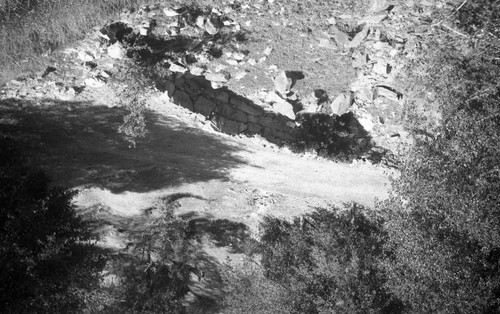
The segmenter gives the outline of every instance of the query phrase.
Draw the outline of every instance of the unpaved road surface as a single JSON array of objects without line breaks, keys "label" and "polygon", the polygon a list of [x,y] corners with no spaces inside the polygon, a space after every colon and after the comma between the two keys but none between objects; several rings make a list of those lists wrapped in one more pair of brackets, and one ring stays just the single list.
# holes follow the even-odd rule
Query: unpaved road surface
[{"label": "unpaved road surface", "polygon": [[366,206],[373,206],[376,198],[382,199],[386,197],[389,183],[383,168],[367,164],[345,164],[294,154],[257,138],[233,137],[207,130],[195,114],[191,114],[172,104],[155,105],[148,116],[148,135],[139,141],[136,148],[129,148],[122,135],[117,133],[117,126],[121,123],[124,112],[121,108],[107,108],[72,102],[55,104],[47,100],[41,107],[2,102],[2,122],[0,128],[2,134],[16,137],[23,143],[26,153],[53,176],[54,184],[79,189],[80,193],[75,202],[80,206],[91,206],[99,204],[117,215],[132,216],[153,205],[160,197],[176,193],[189,193],[197,197],[181,199],[179,213],[242,222],[255,229],[259,218],[265,215],[292,217],[308,211],[315,207],[354,201]]},{"label": "unpaved road surface", "polygon": [[233,250],[229,237],[237,238],[247,231],[254,234],[258,231],[258,221],[266,215],[290,218],[310,211],[314,208],[354,201],[369,207],[374,205],[374,200],[386,198],[389,184],[387,175],[382,168],[367,164],[343,164],[292,153],[286,149],[279,148],[259,138],[233,137],[215,132],[198,116],[170,103],[154,102],[148,115],[148,135],[138,142],[136,148],[129,148],[127,143],[117,131],[125,112],[119,108],[110,108],[75,102],[55,102],[48,100],[40,105],[5,101],[1,103],[0,134],[16,138],[36,165],[46,169],[56,184],[81,190],[74,201],[81,211],[100,221],[97,231],[101,234],[100,246],[116,251],[125,251],[136,235],[146,229],[143,216],[144,210],[153,207],[164,197],[179,193],[187,193],[178,202],[177,214],[187,219],[198,219],[199,226],[211,234],[211,241],[205,244],[204,254],[199,260],[206,265],[206,277],[202,283],[193,277],[190,300],[193,304],[202,300],[220,300],[222,292],[216,266],[227,257],[238,260],[242,251]]}]

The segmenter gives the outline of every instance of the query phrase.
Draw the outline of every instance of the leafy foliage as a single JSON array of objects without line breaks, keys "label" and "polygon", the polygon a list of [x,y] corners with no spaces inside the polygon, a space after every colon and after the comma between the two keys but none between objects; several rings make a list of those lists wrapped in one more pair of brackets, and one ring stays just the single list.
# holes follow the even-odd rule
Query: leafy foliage
[{"label": "leafy foliage", "polygon": [[227,265],[222,272],[226,292],[227,293],[223,303],[226,308],[225,313],[232,314],[251,314],[255,313],[268,314],[284,314],[291,313],[292,309],[289,300],[287,288],[278,283],[265,277],[261,268],[254,264],[254,261],[248,258],[242,267],[231,267]]},{"label": "leafy foliage", "polygon": [[482,8],[472,3],[458,14],[461,28],[476,35],[465,38],[437,32],[431,37],[425,38],[421,44],[423,48],[413,64],[410,80],[424,92],[434,95],[432,100],[424,103],[423,111],[434,111],[440,116],[439,120],[409,120],[409,125],[418,128],[424,128],[433,135],[425,140],[416,138],[415,145],[402,169],[400,178],[394,181],[392,198],[378,206],[386,215],[385,229],[388,233],[387,256],[382,264],[387,276],[386,287],[416,312],[463,313],[493,312],[500,304],[499,254],[500,250],[500,204],[497,197],[500,186],[500,170],[498,162],[500,155],[500,87],[497,79],[500,74],[498,42],[489,37],[477,35],[487,31],[497,19],[487,9],[495,4],[490,1],[478,1],[483,4],[490,3]]},{"label": "leafy foliage", "polygon": [[115,300],[107,307],[106,311],[111,312],[170,313],[186,313],[186,309],[182,302],[189,291],[188,284],[192,272],[198,272],[193,263],[194,254],[198,251],[197,247],[190,242],[191,235],[188,222],[182,220],[174,215],[175,199],[189,195],[180,194],[169,200],[160,208],[161,214],[141,237],[133,249],[133,253],[125,261],[121,260],[117,261],[115,268],[120,278],[119,283],[110,293]]},{"label": "leafy foliage", "polygon": [[0,307],[0,312],[37,312],[64,313],[71,312],[84,308],[90,291],[99,286],[99,272],[104,262],[103,258],[93,253],[91,241],[92,237],[88,225],[77,216],[71,202],[75,192],[62,189],[49,187],[50,180],[44,172],[27,167],[11,139],[1,139],[0,144],[2,148],[0,155]]},{"label": "leafy foliage", "polygon": [[[377,259],[382,251],[383,234],[380,228],[380,222],[375,216],[369,217],[365,211],[357,205],[353,205],[351,209],[345,210],[335,208],[331,210],[319,209],[291,223],[275,218],[267,217],[262,223],[262,236],[257,251],[261,258],[262,271],[266,278],[244,274],[237,280],[249,282],[247,290],[252,288],[260,290],[247,292],[250,300],[241,300],[234,294],[241,293],[241,288],[234,289],[226,300],[232,310],[261,302],[262,298],[260,289],[271,290],[276,304],[286,304],[289,309],[288,313],[376,313],[382,311],[397,310],[397,303],[392,301],[381,285],[384,279],[377,266]],[[273,303],[269,300],[264,300],[265,303]],[[241,284],[235,286],[240,287],[245,286]]]}]

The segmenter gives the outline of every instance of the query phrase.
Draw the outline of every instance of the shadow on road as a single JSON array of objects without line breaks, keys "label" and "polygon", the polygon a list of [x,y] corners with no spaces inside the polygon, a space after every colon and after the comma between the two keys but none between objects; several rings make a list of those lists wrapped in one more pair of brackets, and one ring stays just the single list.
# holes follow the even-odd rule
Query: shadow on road
[{"label": "shadow on road", "polygon": [[24,103],[21,110],[19,103],[11,101],[0,101],[0,135],[13,137],[20,145],[26,155],[53,177],[55,184],[70,187],[85,185],[97,185],[116,193],[125,191],[144,192],[194,182],[217,180],[227,180],[230,169],[246,162],[235,154],[243,149],[219,137],[191,127],[174,117],[161,116],[150,112],[146,114],[147,132],[146,137],[138,141],[136,148],[130,148],[124,136],[117,131],[126,113],[124,109],[97,106],[84,102],[66,102],[47,99],[39,107]]}]

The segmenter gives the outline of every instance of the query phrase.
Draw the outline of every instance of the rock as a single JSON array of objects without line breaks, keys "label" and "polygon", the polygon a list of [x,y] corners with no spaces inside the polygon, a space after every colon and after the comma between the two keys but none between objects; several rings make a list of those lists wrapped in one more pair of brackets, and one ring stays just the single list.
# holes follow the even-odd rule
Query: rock
[{"label": "rock", "polygon": [[122,22],[114,22],[100,29],[100,37],[109,40],[109,42],[113,44],[114,43],[118,40],[121,40],[125,34],[132,32],[132,28],[130,27],[126,24]]},{"label": "rock", "polygon": [[247,126],[247,132],[254,134],[258,133],[262,130],[262,126],[259,125],[254,123],[248,123]]},{"label": "rock", "polygon": [[352,58],[353,58],[352,65],[355,68],[362,68],[367,64],[368,58],[367,54],[362,53],[357,50],[353,53]]},{"label": "rock", "polygon": [[212,21],[210,20],[212,19],[206,19],[204,26],[205,30],[208,34],[213,35],[217,34],[219,31]]},{"label": "rock", "polygon": [[141,26],[139,29],[139,34],[143,36],[147,36],[149,32],[149,28],[147,27]]},{"label": "rock", "polygon": [[349,43],[349,39],[348,35],[341,31],[335,26],[332,26],[333,35],[332,36],[335,41],[338,45],[343,46],[347,45]]},{"label": "rock", "polygon": [[380,85],[375,88],[373,97],[374,99],[380,97],[385,97],[385,98],[397,101],[402,97],[402,94],[398,92],[393,88],[388,86]]},{"label": "rock", "polygon": [[114,59],[123,59],[125,56],[126,52],[119,42],[117,42],[107,48],[107,52],[110,57]]},{"label": "rock", "polygon": [[19,88],[18,95],[18,96],[23,97],[23,98],[27,96],[28,94],[28,90],[24,85],[20,90]]},{"label": "rock", "polygon": [[197,17],[195,24],[200,28],[204,28],[205,21],[205,17],[202,15],[201,15]]},{"label": "rock", "polygon": [[279,121],[275,115],[276,114],[272,114],[270,115],[262,116],[258,118],[258,124],[263,126],[269,128],[281,131],[283,128]]},{"label": "rock", "polygon": [[13,90],[7,90],[5,96],[7,98],[16,98],[17,96],[17,91]]},{"label": "rock", "polygon": [[244,100],[238,97],[231,97],[229,101],[229,103],[235,107],[236,108],[242,111],[251,115],[258,116],[263,114],[264,110],[260,107],[256,105],[248,103]]},{"label": "rock", "polygon": [[245,54],[241,53],[234,53],[233,56],[234,59],[238,61],[243,61],[246,56]]},{"label": "rock", "polygon": [[236,80],[240,80],[246,76],[247,74],[247,72],[245,71],[241,71],[237,72],[234,76],[235,81]]},{"label": "rock", "polygon": [[391,72],[392,68],[386,61],[382,60],[378,60],[374,65],[373,68],[373,72],[377,74],[385,76]]},{"label": "rock", "polygon": [[270,92],[265,96],[264,100],[265,102],[270,104],[284,101],[284,99],[279,96],[279,95],[274,92]]},{"label": "rock", "polygon": [[190,98],[188,94],[180,90],[176,90],[174,93],[173,98],[173,102],[176,104],[188,109],[192,111],[194,110],[194,107]]},{"label": "rock", "polygon": [[163,10],[164,14],[168,17],[174,17],[179,15],[179,14],[176,10],[169,8],[164,8]]},{"label": "rock", "polygon": [[270,47],[266,47],[266,48],[263,53],[268,56],[270,55],[273,49]]},{"label": "rock", "polygon": [[278,102],[274,104],[273,105],[273,111],[274,111],[283,115],[287,117],[292,120],[295,120],[296,117],[294,112],[293,110],[293,106],[289,103],[285,101],[281,102]]},{"label": "rock", "polygon": [[245,112],[238,110],[233,110],[229,116],[227,117],[230,118],[232,120],[234,120],[240,122],[248,122],[248,116]]},{"label": "rock", "polygon": [[99,88],[104,86],[105,84],[104,82],[97,79],[93,77],[92,77],[84,80],[84,84],[87,86],[95,88]]},{"label": "rock", "polygon": [[357,119],[359,123],[360,123],[364,130],[370,132],[372,131],[375,124],[374,124],[370,118],[364,117],[358,117]]},{"label": "rock", "polygon": [[94,60],[95,59],[93,55],[86,51],[79,51],[78,53],[78,57],[81,61],[85,62],[89,62]]},{"label": "rock", "polygon": [[205,76],[206,79],[212,82],[215,82],[224,83],[228,81],[225,75],[221,73],[207,73]]},{"label": "rock", "polygon": [[221,131],[221,132],[232,135],[240,133],[239,132],[238,122],[234,121],[228,119],[220,118],[219,121],[219,127]]},{"label": "rock", "polygon": [[356,91],[355,94],[355,98],[357,102],[361,101],[362,102],[370,102],[374,99],[373,95],[373,91],[371,87],[367,86],[364,86]]},{"label": "rock", "polygon": [[355,48],[359,46],[361,43],[368,35],[370,28],[369,26],[365,26],[360,32],[356,34],[354,38],[348,43],[347,42],[347,47],[351,48]]},{"label": "rock", "polygon": [[241,122],[237,122],[238,128],[238,133],[242,133],[245,132],[248,128],[248,127],[247,123]]},{"label": "rock", "polygon": [[196,76],[200,76],[204,73],[204,69],[199,67],[192,67],[190,70],[190,72],[191,74]]},{"label": "rock", "polygon": [[172,98],[176,88],[175,84],[171,81],[169,80],[167,80],[164,82],[165,86],[165,93],[169,96],[167,97]]},{"label": "rock", "polygon": [[321,38],[320,37],[318,46],[322,48],[332,49],[333,50],[337,49],[337,46],[333,43],[327,38]]},{"label": "rock", "polygon": [[355,92],[362,88],[367,87],[372,87],[376,81],[376,79],[375,78],[371,76],[365,75],[361,73],[353,83],[351,83],[350,88],[351,91]]},{"label": "rock", "polygon": [[346,113],[353,103],[353,94],[350,92],[343,92],[335,98],[335,99],[330,105],[331,111],[332,109],[333,114],[340,116]]},{"label": "rock", "polygon": [[176,88],[185,89],[183,88],[186,81],[186,76],[180,73],[175,76],[174,85],[175,83]]},{"label": "rock", "polygon": [[177,63],[171,63],[169,67],[169,70],[173,72],[182,73],[188,72],[187,71],[187,70],[184,66],[176,64]]},{"label": "rock", "polygon": [[63,88],[62,90],[55,94],[58,99],[64,101],[70,101],[74,99],[76,95],[76,92],[74,88],[72,87],[65,87],[67,88]]},{"label": "rock", "polygon": [[386,6],[381,9],[362,19],[360,23],[361,24],[365,23],[369,25],[374,25],[379,23],[389,16],[388,15],[390,12],[394,7],[394,5],[388,5],[390,6]]},{"label": "rock", "polygon": [[373,49],[381,51],[391,50],[392,48],[389,44],[385,42],[377,41],[372,45]]},{"label": "rock", "polygon": [[259,117],[252,115],[248,115],[248,120],[249,122],[257,124],[259,119]]},{"label": "rock", "polygon": [[[370,7],[370,11],[372,12],[376,12],[384,9],[388,7],[388,5],[387,0],[372,0],[371,6]],[[409,2],[408,0],[407,2]]]},{"label": "rock", "polygon": [[214,90],[220,89],[224,87],[224,83],[222,82],[215,82],[214,81],[210,82],[211,84],[211,88]]},{"label": "rock", "polygon": [[280,72],[274,79],[274,88],[280,95],[285,96],[289,90],[290,88],[291,83],[289,79],[284,71],[280,71]]},{"label": "rock", "polygon": [[194,106],[195,111],[200,113],[207,117],[210,116],[215,109],[216,108],[216,104],[202,96],[200,96],[195,103]]},{"label": "rock", "polygon": [[216,93],[215,98],[218,102],[218,103],[223,105],[228,104],[229,100],[229,95],[226,91],[222,90]]}]

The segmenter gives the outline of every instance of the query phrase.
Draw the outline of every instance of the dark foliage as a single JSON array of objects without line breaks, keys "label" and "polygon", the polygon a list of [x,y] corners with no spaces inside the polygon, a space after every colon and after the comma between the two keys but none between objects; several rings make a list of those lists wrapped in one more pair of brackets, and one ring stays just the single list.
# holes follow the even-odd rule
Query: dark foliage
[{"label": "dark foliage", "polygon": [[[401,177],[394,181],[392,198],[379,206],[386,214],[385,228],[388,233],[387,255],[383,264],[387,275],[387,288],[416,312],[437,313],[488,313],[497,312],[500,305],[500,278],[498,253],[500,249],[500,204],[498,196],[500,189],[500,145],[500,87],[497,79],[500,74],[498,39],[490,36],[479,36],[490,32],[493,22],[498,31],[498,10],[489,11],[493,6],[497,6],[496,1],[469,2],[459,13],[460,26],[475,36],[467,38],[451,37],[447,34],[436,33],[433,37],[423,39],[422,46],[428,49],[421,52],[414,66],[410,80],[424,86],[426,92],[435,94],[435,100],[427,104],[426,111],[436,111],[442,119],[427,131],[433,132],[433,138],[418,139],[401,171]],[[416,120],[410,122],[418,127],[422,120]]]},{"label": "dark foliage", "polygon": [[113,267],[120,279],[119,284],[110,289],[111,302],[105,306],[105,312],[116,313],[132,312],[137,313],[186,313],[186,308],[183,302],[189,290],[188,284],[192,273],[199,274],[194,261],[194,256],[198,251],[197,247],[190,242],[189,227],[188,222],[176,217],[173,212],[177,199],[192,195],[180,193],[167,198],[163,207],[152,209],[161,211],[160,217],[155,219],[152,224],[148,218],[143,222],[149,225],[148,230],[141,233],[132,249],[133,254],[124,259],[118,260]]},{"label": "dark foliage", "polygon": [[[384,275],[379,271],[377,260],[382,252],[383,234],[380,221],[374,215],[368,216],[366,211],[355,204],[349,209],[334,208],[331,210],[321,209],[297,219],[292,223],[280,219],[268,217],[261,223],[262,235],[257,250],[260,257],[263,276],[236,276],[239,280],[248,281],[246,291],[251,287],[273,291],[268,298],[275,298],[273,302],[262,298],[257,291],[247,291],[249,297],[260,298],[263,302],[287,305],[288,313],[362,313],[399,312],[399,304],[383,289]],[[234,291],[242,290],[241,284],[236,286],[226,299],[231,309],[242,308],[253,301],[238,302]]]},{"label": "dark foliage", "polygon": [[100,256],[93,253],[91,242],[92,237],[88,227],[76,214],[71,202],[75,192],[49,186],[50,179],[42,171],[27,167],[12,141],[4,138],[0,142],[2,149],[0,155],[0,304],[0,312],[23,312],[64,313],[77,311],[85,306],[85,294],[98,286],[99,280],[98,273],[104,262]]}]

